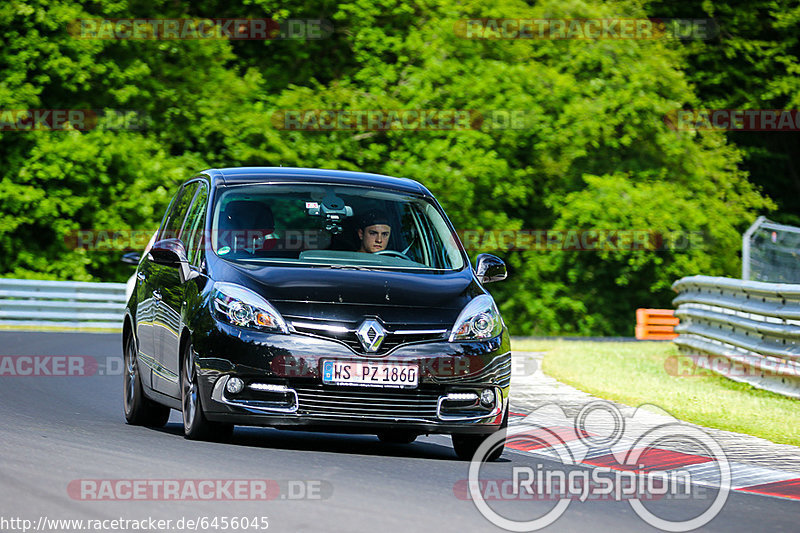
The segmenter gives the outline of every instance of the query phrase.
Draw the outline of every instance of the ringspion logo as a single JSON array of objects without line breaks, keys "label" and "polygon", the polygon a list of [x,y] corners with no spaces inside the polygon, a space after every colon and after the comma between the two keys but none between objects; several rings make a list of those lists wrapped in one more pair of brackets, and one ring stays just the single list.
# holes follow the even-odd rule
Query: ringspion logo
[{"label": "ringspion logo", "polygon": [[[640,408],[627,417],[611,402],[596,400],[585,405],[571,421],[560,406],[553,404],[542,406],[526,417],[522,424],[510,426],[506,432],[498,432],[484,440],[470,463],[468,479],[456,483],[453,488],[455,497],[471,500],[482,515],[495,526],[511,531],[535,531],[551,525],[562,516],[573,501],[603,500],[625,501],[642,520],[653,527],[672,532],[690,531],[703,526],[715,518],[726,502],[731,488],[731,468],[723,449],[717,442],[700,428],[682,423],[666,415],[655,420]],[[693,509],[688,516],[663,516],[663,509],[650,509],[641,502],[664,499],[684,499],[692,493],[694,483],[691,469],[692,465],[703,465],[704,471],[718,473],[717,492],[706,508]],[[501,445],[520,450],[535,450],[550,457],[562,465],[519,466],[510,461],[510,476],[499,479],[495,477],[503,465],[492,465],[490,480],[480,476],[488,458]],[[517,511],[511,518],[508,507],[492,507],[488,502],[501,500],[516,501],[557,501],[545,513],[526,520]],[[671,451],[677,445],[693,453]],[[530,510],[539,513],[541,506]]]}]

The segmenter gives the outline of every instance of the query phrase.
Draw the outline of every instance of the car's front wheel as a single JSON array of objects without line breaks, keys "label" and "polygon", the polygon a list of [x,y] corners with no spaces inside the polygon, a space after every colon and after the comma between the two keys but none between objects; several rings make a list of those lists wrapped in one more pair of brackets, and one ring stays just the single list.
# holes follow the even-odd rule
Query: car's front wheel
[{"label": "car's front wheel", "polygon": [[452,437],[453,448],[458,458],[462,460],[472,460],[477,450],[486,439],[502,432],[503,439],[498,441],[491,449],[489,455],[482,459],[485,462],[493,462],[500,458],[504,450],[506,430],[508,422],[509,410],[507,405],[500,428],[494,433],[487,435],[463,435],[453,434]]},{"label": "car's front wheel", "polygon": [[137,361],[138,350],[134,336],[129,333],[126,337],[124,345],[124,394],[123,401],[125,418],[128,424],[152,427],[163,427],[167,422],[171,412],[170,408],[154,402],[145,396],[142,388],[141,377]]},{"label": "car's front wheel", "polygon": [[208,421],[204,413],[200,399],[198,383],[196,355],[190,343],[188,343],[184,352],[181,374],[182,408],[182,414],[185,438],[192,440],[226,440],[231,436],[234,425]]}]

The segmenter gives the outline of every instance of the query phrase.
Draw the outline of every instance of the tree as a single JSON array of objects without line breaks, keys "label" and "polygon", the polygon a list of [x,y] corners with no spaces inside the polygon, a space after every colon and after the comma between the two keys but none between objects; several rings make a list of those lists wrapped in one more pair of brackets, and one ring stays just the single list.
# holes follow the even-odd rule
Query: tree
[{"label": "tree", "polygon": [[[672,109],[702,105],[683,69],[684,49],[679,42],[660,40],[526,40],[468,39],[459,31],[465,20],[489,17],[574,19],[648,16],[637,4],[544,1],[533,7],[517,0],[495,3],[424,0],[415,2],[354,0],[346,2],[311,1],[296,5],[277,2],[176,4],[164,1],[145,14],[132,2],[92,4],[91,13],[72,3],[26,3],[0,8],[3,24],[4,93],[19,108],[115,108],[136,110],[152,119],[148,129],[129,131],[2,133],[3,180],[0,184],[0,269],[5,275],[86,279],[123,279],[130,272],[117,264],[117,254],[71,250],[63,236],[79,228],[155,228],[176,184],[205,166],[269,165],[306,166],[369,171],[418,179],[437,195],[458,228],[470,230],[556,229],[561,230],[622,229],[703,234],[704,249],[568,251],[510,250],[484,239],[471,253],[496,252],[509,261],[509,281],[490,286],[514,334],[631,334],[635,307],[669,304],[669,283],[679,276],[701,273],[736,274],[739,233],[759,211],[771,208],[739,168],[742,153],[721,134],[673,131],[663,119]],[[88,41],[72,39],[65,30],[69,21],[81,17],[204,17],[208,15],[329,19],[336,29],[330,39],[318,41]],[[468,111],[471,126],[455,129],[294,131],[279,120],[286,110],[382,110]],[[23,61],[17,57],[37,57],[38,50],[47,50],[47,61]]]},{"label": "tree", "polygon": [[[695,87],[698,97],[706,109],[800,109],[800,39],[796,30],[800,24],[800,6],[792,0],[736,0],[716,1],[708,0],[701,3],[651,1],[646,8],[651,16],[678,17],[691,19],[712,18],[721,30],[710,39],[683,41],[687,63],[684,70]],[[748,172],[751,182],[761,187],[777,204],[779,210],[770,217],[786,224],[800,225],[800,131],[767,132],[729,131],[727,138],[741,148],[743,155],[741,167]]]}]

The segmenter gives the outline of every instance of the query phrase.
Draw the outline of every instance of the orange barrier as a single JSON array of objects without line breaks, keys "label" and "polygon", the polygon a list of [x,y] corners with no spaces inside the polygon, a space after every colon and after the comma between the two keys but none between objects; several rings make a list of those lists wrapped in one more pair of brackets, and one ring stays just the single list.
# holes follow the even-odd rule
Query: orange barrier
[{"label": "orange barrier", "polygon": [[674,311],[670,309],[654,309],[640,308],[636,310],[636,317],[637,321],[635,331],[636,338],[640,340],[671,340],[678,336],[674,331],[674,326],[678,325],[679,319],[674,317]]}]

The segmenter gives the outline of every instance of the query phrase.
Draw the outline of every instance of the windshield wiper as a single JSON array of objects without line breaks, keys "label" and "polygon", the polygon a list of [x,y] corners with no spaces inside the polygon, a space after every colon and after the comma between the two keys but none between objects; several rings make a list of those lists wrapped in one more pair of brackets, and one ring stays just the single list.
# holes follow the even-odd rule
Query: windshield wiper
[{"label": "windshield wiper", "polygon": [[342,269],[363,270],[375,270],[375,268],[368,267],[364,266],[350,265],[344,265],[333,264],[329,265],[321,265],[328,268],[333,269]]}]

